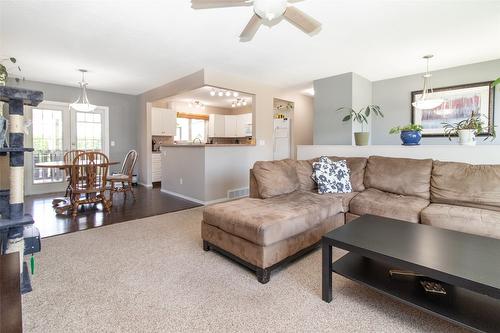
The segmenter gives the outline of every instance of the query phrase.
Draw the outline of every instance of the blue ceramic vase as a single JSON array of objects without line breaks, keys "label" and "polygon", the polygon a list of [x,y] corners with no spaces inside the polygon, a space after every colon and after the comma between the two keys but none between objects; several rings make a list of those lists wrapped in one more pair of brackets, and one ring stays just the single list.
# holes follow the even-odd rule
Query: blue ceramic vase
[{"label": "blue ceramic vase", "polygon": [[417,131],[401,131],[400,137],[403,143],[403,145],[408,146],[419,145],[422,137],[421,132]]}]

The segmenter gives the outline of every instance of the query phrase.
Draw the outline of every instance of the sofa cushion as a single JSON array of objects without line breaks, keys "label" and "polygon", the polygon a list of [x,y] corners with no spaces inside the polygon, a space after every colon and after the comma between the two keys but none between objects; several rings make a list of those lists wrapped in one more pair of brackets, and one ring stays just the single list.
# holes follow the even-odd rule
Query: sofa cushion
[{"label": "sofa cushion", "polygon": [[342,212],[346,213],[349,211],[349,207],[350,201],[360,192],[353,192],[349,193],[328,193],[322,194],[314,193],[315,195],[323,197],[329,198],[332,200],[340,200],[342,204]]},{"label": "sofa cushion", "polygon": [[329,193],[351,193],[352,189],[350,179],[350,173],[345,160],[334,162],[326,157],[321,157],[319,162],[313,162],[313,178],[318,185],[318,193],[322,194]]},{"label": "sofa cushion", "polygon": [[353,214],[360,215],[369,214],[398,219],[406,221],[419,223],[420,218],[420,214],[423,209],[429,205],[429,200],[424,199],[412,196],[406,196],[385,192],[375,189],[367,189],[354,197],[350,203],[350,212]]},{"label": "sofa cushion", "polygon": [[[349,157],[327,156],[330,160],[334,161],[347,160],[347,165],[350,171],[350,177],[352,188],[354,192],[360,192],[365,190],[364,181],[366,162],[367,164],[367,158],[361,157]],[[319,161],[319,157],[311,160],[310,159],[311,163]]]},{"label": "sofa cushion", "polygon": [[500,239],[500,212],[477,208],[459,206],[443,204],[435,204],[433,203],[423,210],[421,214],[421,222],[428,225],[468,233]]},{"label": "sofa cushion", "polygon": [[420,159],[392,158],[376,156],[371,156],[368,160],[365,173],[364,185],[368,188],[373,188],[387,192],[418,197],[425,199],[430,199],[430,182],[432,167],[432,159],[418,160]]},{"label": "sofa cushion", "polygon": [[261,246],[266,246],[299,234],[316,226],[324,220],[342,212],[342,200],[332,200],[332,198],[320,196],[311,192],[297,191],[292,193],[267,199],[258,199],[246,198],[205,207],[203,214],[204,222],[211,225]]},{"label": "sofa cushion", "polygon": [[474,165],[463,163],[434,161],[431,182],[431,201],[437,203],[453,204],[480,208],[491,209],[500,211],[500,165]]},{"label": "sofa cushion", "polygon": [[347,157],[329,156],[330,160],[335,161],[346,160],[348,167],[350,171],[350,177],[352,188],[352,190],[356,192],[360,192],[365,190],[364,181],[365,169],[367,162],[367,158],[359,157]]},{"label": "sofa cushion", "polygon": [[281,160],[279,161],[258,161],[254,164],[253,171],[258,187],[258,191],[261,198],[270,198],[276,196],[293,192],[299,188],[299,181],[294,163],[290,160]]},{"label": "sofa cushion", "polygon": [[287,160],[287,162],[292,164],[295,167],[299,183],[299,190],[310,191],[316,188],[316,184],[311,177],[313,173],[312,165],[312,161],[306,160]]}]

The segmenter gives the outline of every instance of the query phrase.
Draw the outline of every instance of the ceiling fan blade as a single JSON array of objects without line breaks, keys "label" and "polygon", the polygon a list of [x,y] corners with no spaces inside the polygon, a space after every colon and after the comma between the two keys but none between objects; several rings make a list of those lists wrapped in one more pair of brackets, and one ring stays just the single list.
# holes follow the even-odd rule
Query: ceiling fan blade
[{"label": "ceiling fan blade", "polygon": [[289,6],[284,13],[284,17],[290,22],[306,33],[311,34],[317,31],[321,27],[321,23],[316,20],[295,7]]},{"label": "ceiling fan blade", "polygon": [[248,6],[252,4],[253,0],[191,0],[191,7],[194,9],[201,9],[216,8],[225,7],[244,6]]},{"label": "ceiling fan blade", "polygon": [[252,39],[258,30],[262,23],[261,19],[258,15],[254,14],[242,32],[240,36],[240,41],[244,42],[249,41]]}]

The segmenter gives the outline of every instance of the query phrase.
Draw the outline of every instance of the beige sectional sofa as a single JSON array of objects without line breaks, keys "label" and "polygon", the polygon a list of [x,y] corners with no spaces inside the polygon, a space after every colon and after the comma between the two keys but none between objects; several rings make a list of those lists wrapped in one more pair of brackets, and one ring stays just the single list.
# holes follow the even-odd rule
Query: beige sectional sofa
[{"label": "beige sectional sofa", "polygon": [[264,283],[269,281],[271,271],[281,264],[288,262],[315,248],[324,234],[363,214],[372,214],[492,237],[500,238],[500,165],[472,165],[460,163],[372,156],[368,158],[329,157],[333,160],[345,159],[350,170],[353,192],[344,194],[318,194],[315,183],[311,178],[313,160],[301,161],[289,160],[256,162],[250,173],[250,197],[206,207],[204,211],[201,231],[204,250],[215,250],[241,263],[256,272],[259,282]]}]

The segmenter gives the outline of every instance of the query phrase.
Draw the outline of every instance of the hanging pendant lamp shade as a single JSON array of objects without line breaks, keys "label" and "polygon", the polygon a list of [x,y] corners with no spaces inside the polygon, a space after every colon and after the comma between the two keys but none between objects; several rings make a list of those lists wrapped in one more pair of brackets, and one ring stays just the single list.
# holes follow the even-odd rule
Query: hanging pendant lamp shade
[{"label": "hanging pendant lamp shade", "polygon": [[423,76],[424,82],[423,90],[422,91],[422,95],[419,99],[412,103],[413,106],[418,109],[425,110],[433,109],[438,107],[444,103],[444,99],[438,98],[433,98],[433,91],[431,83],[431,79],[432,75],[429,71],[429,61],[434,55],[427,55],[423,57],[427,62],[427,67],[426,72]]},{"label": "hanging pendant lamp shade", "polygon": [[96,106],[90,103],[88,99],[87,93],[87,89],[86,88],[88,84],[85,80],[84,76],[87,71],[88,70],[83,69],[79,69],[79,70],[82,74],[82,79],[79,83],[81,91],[79,97],[75,102],[70,105],[70,107],[78,111],[85,112],[91,112],[95,110]]}]

